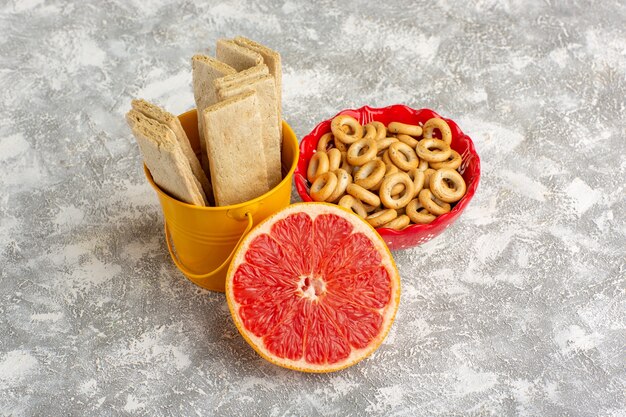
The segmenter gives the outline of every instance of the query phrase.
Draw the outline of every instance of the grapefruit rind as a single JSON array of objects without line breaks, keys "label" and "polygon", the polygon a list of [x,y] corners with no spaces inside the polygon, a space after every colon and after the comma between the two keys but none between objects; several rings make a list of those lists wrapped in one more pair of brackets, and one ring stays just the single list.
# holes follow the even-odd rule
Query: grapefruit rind
[{"label": "grapefruit rind", "polygon": [[[350,211],[339,206],[327,203],[311,202],[293,204],[267,218],[256,226],[244,239],[236,251],[228,270],[225,285],[225,290],[228,306],[235,325],[239,332],[250,346],[263,358],[276,365],[301,372],[324,373],[338,371],[351,366],[366,358],[376,351],[387,335],[395,318],[400,300],[400,276],[390,251],[383,240],[373,227]],[[276,222],[293,214],[304,211],[314,220],[319,214],[335,214],[352,219],[351,224],[354,228],[354,232],[360,232],[367,236],[381,256],[381,264],[389,274],[391,286],[391,297],[386,307],[377,310],[382,316],[381,332],[364,348],[360,349],[352,347],[350,355],[339,362],[331,364],[313,364],[306,361],[303,356],[298,360],[278,357],[268,352],[261,337],[256,336],[246,329],[238,312],[240,305],[235,299],[233,292],[232,284],[235,272],[244,261],[245,254],[253,239],[263,233],[271,234],[271,228]]]}]

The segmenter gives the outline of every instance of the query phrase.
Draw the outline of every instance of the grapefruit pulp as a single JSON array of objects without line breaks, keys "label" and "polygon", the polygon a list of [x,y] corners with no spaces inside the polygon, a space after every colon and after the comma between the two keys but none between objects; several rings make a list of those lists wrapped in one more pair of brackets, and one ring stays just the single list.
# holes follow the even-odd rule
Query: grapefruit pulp
[{"label": "grapefruit pulp", "polygon": [[301,203],[292,205],[268,218],[249,233],[236,252],[226,278],[226,294],[228,305],[236,327],[248,343],[264,358],[277,365],[305,372],[331,372],[351,366],[374,352],[382,342],[391,327],[399,304],[400,290],[399,274],[392,257],[383,240],[371,226],[355,215],[340,207],[325,203]]}]

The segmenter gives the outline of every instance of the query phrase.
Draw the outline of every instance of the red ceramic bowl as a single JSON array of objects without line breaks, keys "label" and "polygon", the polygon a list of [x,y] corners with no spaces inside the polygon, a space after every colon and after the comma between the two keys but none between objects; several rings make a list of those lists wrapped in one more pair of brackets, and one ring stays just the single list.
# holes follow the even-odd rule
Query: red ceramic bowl
[{"label": "red ceramic bowl", "polygon": [[[458,202],[454,206],[450,212],[436,218],[432,223],[424,225],[411,225],[400,231],[384,228],[377,229],[378,233],[384,238],[391,250],[410,248],[426,242],[437,236],[455,221],[470,202],[478,186],[480,174],[480,161],[472,141],[469,136],[465,135],[454,121],[443,118],[450,126],[452,133],[451,147],[462,156],[463,161],[459,170],[467,185],[466,195]],[[385,108],[373,108],[366,106],[359,109],[349,109],[341,111],[337,114],[347,114],[355,118],[362,124],[378,121],[386,125],[394,121],[411,124],[422,124],[431,118],[440,116],[432,110],[426,109],[416,110],[403,105],[393,105]],[[306,177],[307,167],[312,156],[316,151],[317,143],[322,135],[331,131],[331,118],[320,123],[306,136],[302,140],[300,144],[300,156],[294,175],[294,179],[297,191],[303,201],[312,201],[309,192],[310,185]]]}]

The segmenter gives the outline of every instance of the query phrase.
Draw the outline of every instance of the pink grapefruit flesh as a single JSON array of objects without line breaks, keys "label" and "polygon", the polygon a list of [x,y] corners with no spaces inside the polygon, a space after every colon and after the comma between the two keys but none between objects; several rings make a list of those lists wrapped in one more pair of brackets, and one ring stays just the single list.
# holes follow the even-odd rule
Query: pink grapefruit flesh
[{"label": "pink grapefruit flesh", "polygon": [[292,369],[309,372],[331,372],[351,366],[374,352],[383,341],[391,326],[398,306],[400,293],[400,278],[392,257],[383,240],[372,227],[355,215],[337,206],[324,203],[302,203],[292,205],[268,218],[249,233],[235,254],[226,279],[226,296],[235,325],[248,343],[264,358],[275,364]]}]

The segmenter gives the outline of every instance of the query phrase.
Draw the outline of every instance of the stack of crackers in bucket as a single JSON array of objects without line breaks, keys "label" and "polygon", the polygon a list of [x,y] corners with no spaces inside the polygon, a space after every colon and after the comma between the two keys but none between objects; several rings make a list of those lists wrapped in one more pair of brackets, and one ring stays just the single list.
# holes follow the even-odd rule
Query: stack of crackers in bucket
[{"label": "stack of crackers in bucket", "polygon": [[198,114],[198,129],[200,140],[200,155],[195,154],[178,118],[160,107],[144,100],[132,100],[132,108],[125,116],[143,155],[144,161],[156,184],[164,191],[183,202],[200,206],[226,206],[248,201],[266,193],[282,180],[281,167],[282,127],[281,118],[281,59],[279,53],[244,37],[237,37],[231,40],[222,39],[217,41],[216,58],[199,54],[192,57],[193,90]]}]

